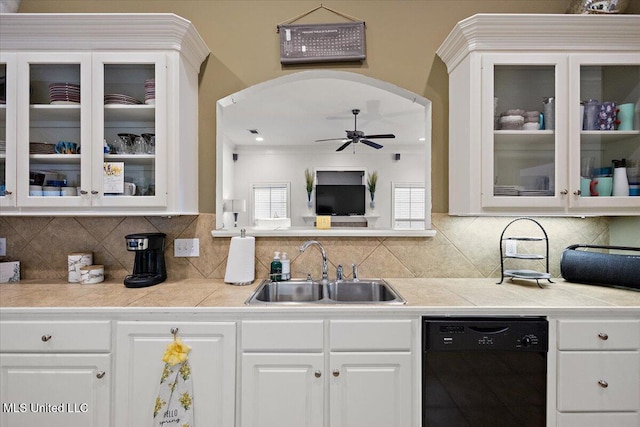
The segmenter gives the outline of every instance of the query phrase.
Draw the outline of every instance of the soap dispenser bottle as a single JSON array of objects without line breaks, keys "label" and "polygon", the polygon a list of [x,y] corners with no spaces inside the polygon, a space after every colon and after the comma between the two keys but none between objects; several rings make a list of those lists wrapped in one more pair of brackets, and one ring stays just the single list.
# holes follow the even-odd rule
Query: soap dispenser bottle
[{"label": "soap dispenser bottle", "polygon": [[283,252],[282,255],[281,261],[282,267],[282,271],[281,280],[285,281],[291,279],[290,266],[290,261],[288,257],[286,252]]},{"label": "soap dispenser bottle", "polygon": [[613,184],[613,196],[629,196],[629,187],[627,175],[626,170],[626,158],[621,160],[612,160],[614,165]]},{"label": "soap dispenser bottle", "polygon": [[280,252],[276,251],[274,254],[274,258],[271,263],[270,268],[270,277],[271,281],[280,281],[282,278],[282,264],[280,260]]}]

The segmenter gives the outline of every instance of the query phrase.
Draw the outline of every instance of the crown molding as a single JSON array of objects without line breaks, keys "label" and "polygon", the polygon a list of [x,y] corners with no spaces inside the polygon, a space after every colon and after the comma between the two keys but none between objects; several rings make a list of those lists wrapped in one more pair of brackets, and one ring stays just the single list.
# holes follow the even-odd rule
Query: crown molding
[{"label": "crown molding", "polygon": [[0,15],[0,50],[5,51],[15,50],[24,51],[98,51],[102,50],[117,51],[135,51],[174,50],[182,54],[189,64],[199,71],[201,64],[211,52],[191,22],[177,15],[168,13],[148,14],[36,14],[10,13]]},{"label": "crown molding", "polygon": [[640,52],[640,15],[552,14],[476,14],[457,23],[437,51],[450,73],[469,53],[486,51],[497,52],[589,52]]}]

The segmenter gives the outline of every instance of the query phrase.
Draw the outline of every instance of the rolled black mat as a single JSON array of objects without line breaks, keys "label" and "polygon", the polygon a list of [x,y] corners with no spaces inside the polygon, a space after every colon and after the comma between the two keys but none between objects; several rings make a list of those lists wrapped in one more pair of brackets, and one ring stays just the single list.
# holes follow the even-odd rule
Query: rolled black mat
[{"label": "rolled black mat", "polygon": [[[561,257],[560,268],[562,277],[567,281],[588,284],[629,288],[640,291],[640,248],[634,247],[591,245],[571,245],[564,250]],[[638,255],[612,254],[579,250],[577,248],[593,248],[638,251]]]}]

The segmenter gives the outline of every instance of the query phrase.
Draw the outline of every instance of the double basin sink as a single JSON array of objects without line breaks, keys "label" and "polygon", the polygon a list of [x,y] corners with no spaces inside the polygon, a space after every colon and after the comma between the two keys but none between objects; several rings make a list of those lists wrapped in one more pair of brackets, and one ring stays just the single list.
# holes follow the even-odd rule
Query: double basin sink
[{"label": "double basin sink", "polygon": [[249,305],[264,304],[293,304],[297,303],[312,304],[405,304],[406,300],[388,283],[381,279],[346,280],[334,281],[321,281],[298,279],[276,282],[264,279],[245,303]]}]

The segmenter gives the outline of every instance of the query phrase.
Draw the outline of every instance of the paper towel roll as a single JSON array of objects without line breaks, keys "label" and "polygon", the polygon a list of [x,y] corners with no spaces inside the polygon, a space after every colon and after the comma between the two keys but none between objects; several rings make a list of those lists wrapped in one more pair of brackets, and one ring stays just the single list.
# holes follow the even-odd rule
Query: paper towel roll
[{"label": "paper towel roll", "polygon": [[252,283],[255,277],[255,238],[251,236],[245,237],[232,237],[230,244],[224,281],[236,285],[246,285]]}]

